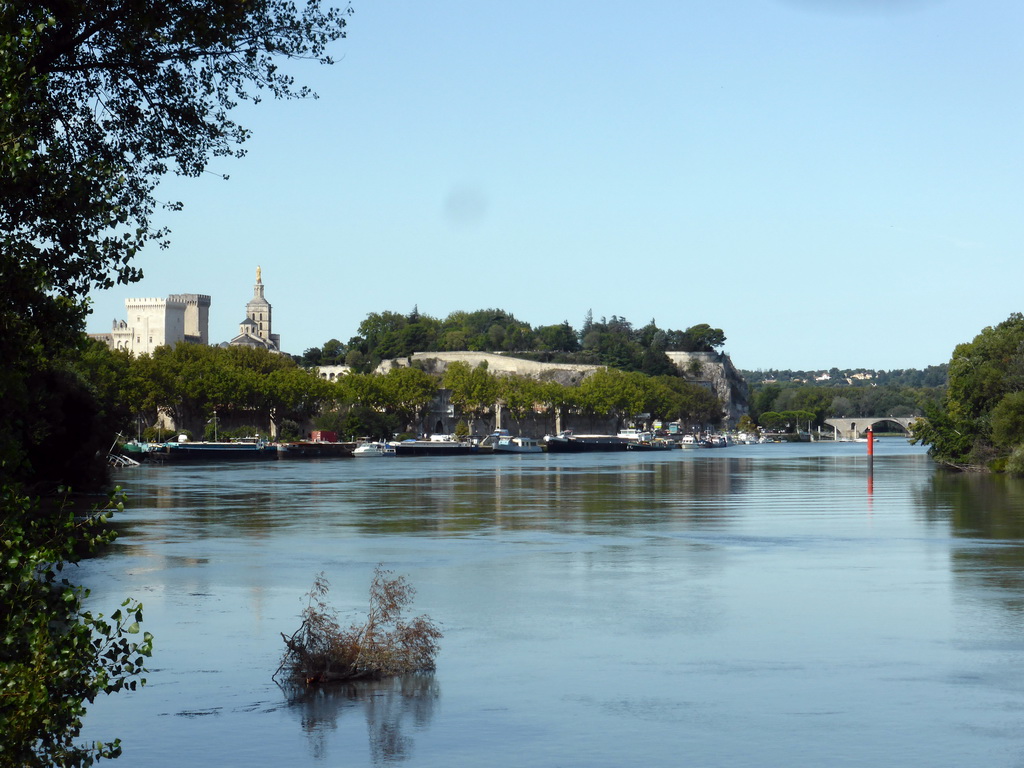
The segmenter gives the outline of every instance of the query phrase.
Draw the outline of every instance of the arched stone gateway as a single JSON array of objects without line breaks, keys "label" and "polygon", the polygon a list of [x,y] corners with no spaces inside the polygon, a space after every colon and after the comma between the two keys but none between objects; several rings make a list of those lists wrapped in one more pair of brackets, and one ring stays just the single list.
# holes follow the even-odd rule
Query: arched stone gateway
[{"label": "arched stone gateway", "polygon": [[909,427],[921,417],[917,416],[905,417],[883,416],[882,417],[838,418],[825,419],[825,424],[835,430],[837,439],[855,439],[863,437],[869,427],[874,431],[893,431],[888,429],[879,429],[880,425],[887,424],[896,425],[905,432],[909,434]]}]

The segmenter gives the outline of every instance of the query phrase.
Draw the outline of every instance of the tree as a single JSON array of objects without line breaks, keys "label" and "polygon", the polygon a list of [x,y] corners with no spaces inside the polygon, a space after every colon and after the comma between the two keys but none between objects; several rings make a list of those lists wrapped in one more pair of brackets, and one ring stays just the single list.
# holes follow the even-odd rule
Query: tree
[{"label": "tree", "polygon": [[104,510],[80,518],[62,504],[48,510],[7,485],[0,500],[5,515],[0,519],[0,555],[4,576],[0,584],[0,700],[0,764],[12,766],[87,766],[100,757],[118,757],[120,741],[76,745],[86,707],[101,693],[110,693],[144,684],[145,660],[152,653],[152,636],[139,632],[143,605],[127,599],[108,618],[82,610],[82,604],[89,591],[73,585],[63,574],[63,568],[115,538],[115,532],[106,526],[107,519],[120,504],[112,502]]},{"label": "tree", "polygon": [[585,410],[598,415],[613,414],[619,417],[633,415],[642,411],[644,406],[643,376],[610,369],[601,369],[584,379],[578,389],[578,404]]},{"label": "tree", "polygon": [[418,368],[410,367],[397,367],[392,369],[381,379],[380,383],[386,408],[396,414],[406,426],[411,425],[415,431],[418,431],[422,413],[438,394],[438,383],[433,377]]},{"label": "tree", "polygon": [[473,419],[478,418],[495,405],[498,399],[500,388],[498,378],[487,370],[486,361],[473,368],[463,362],[456,362],[449,365],[445,371],[442,381],[442,386],[450,390],[450,401],[463,413]]},{"label": "tree", "polygon": [[528,377],[508,374],[499,377],[499,390],[498,394],[501,405],[508,410],[514,419],[521,420],[542,399],[541,386],[536,380]]},{"label": "tree", "polygon": [[[330,64],[326,46],[344,35],[347,13],[310,0],[300,11],[290,0],[197,3],[190,0],[10,0],[0,5],[0,281],[4,288],[0,311],[0,514],[3,524],[0,593],[4,624],[0,639],[3,762],[18,765],[85,765],[98,756],[117,756],[116,742],[91,750],[72,746],[85,705],[99,692],[121,690],[149,650],[149,640],[132,645],[122,635],[136,633],[142,610],[129,602],[108,621],[79,611],[82,592],[54,574],[97,538],[79,532],[72,518],[45,531],[33,528],[34,506],[16,482],[98,481],[94,449],[60,465],[44,460],[87,441],[66,441],[69,415],[85,426],[103,408],[69,365],[83,345],[88,290],[140,279],[132,258],[148,243],[166,244],[168,232],[155,224],[157,182],[169,173],[195,177],[205,172],[212,157],[239,156],[248,132],[228,115],[240,100],[258,101],[260,92],[283,98],[313,95],[279,67],[280,59],[307,58]],[[95,440],[102,431],[81,429]],[[222,383],[203,382],[211,390]]]},{"label": "tree", "polygon": [[993,442],[999,447],[1011,449],[1024,443],[1024,391],[1016,391],[1005,395],[993,409],[991,420]]},{"label": "tree", "polygon": [[312,347],[306,349],[297,361],[301,365],[308,368],[321,366],[323,359],[323,350],[319,347]]},{"label": "tree", "polygon": [[997,468],[1017,447],[1019,400],[1016,393],[1024,391],[1024,315],[1016,312],[1000,324],[983,329],[971,342],[958,345],[954,350],[948,369],[948,386],[941,404],[926,407],[926,418],[918,421],[911,430],[915,440],[930,446],[929,451],[936,460],[951,465],[985,469]]},{"label": "tree", "polygon": [[333,338],[324,343],[321,350],[322,354],[320,364],[325,365],[339,365],[344,364],[344,360],[347,353],[347,349],[343,343],[337,339]]},{"label": "tree", "polygon": [[286,0],[202,3],[179,0],[125,3],[108,0],[12,0],[0,6],[0,224],[0,279],[8,299],[0,307],[0,352],[7,368],[0,390],[5,438],[0,447],[8,458],[33,425],[20,415],[36,413],[29,379],[64,349],[75,346],[84,324],[87,291],[138,280],[142,274],[131,261],[146,244],[167,244],[167,230],[155,224],[157,182],[169,173],[195,177],[205,172],[212,157],[240,156],[249,132],[229,117],[239,100],[259,101],[263,93],[284,99],[313,95],[278,66],[281,59],[310,59],[330,64],[327,46],[344,35],[348,10],[324,9],[314,0],[300,10]]},{"label": "tree", "polygon": [[271,421],[278,430],[284,420],[305,421],[319,412],[323,404],[331,400],[337,389],[330,383],[311,372],[297,367],[283,367],[260,377],[257,390],[260,398],[259,409],[267,413]]},{"label": "tree", "polygon": [[535,332],[538,340],[538,348],[545,351],[576,352],[579,348],[579,340],[575,331],[566,320],[562,324],[538,327]]},{"label": "tree", "polygon": [[724,333],[721,329],[712,328],[707,324],[698,324],[687,329],[685,333],[689,339],[692,349],[686,351],[714,351],[715,348],[723,346],[726,340]]}]

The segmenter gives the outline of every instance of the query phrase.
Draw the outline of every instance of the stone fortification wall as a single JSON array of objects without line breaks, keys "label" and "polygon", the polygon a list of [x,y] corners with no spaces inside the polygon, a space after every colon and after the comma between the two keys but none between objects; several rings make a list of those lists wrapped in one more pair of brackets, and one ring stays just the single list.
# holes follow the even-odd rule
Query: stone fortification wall
[{"label": "stone fortification wall", "polygon": [[552,380],[564,385],[572,386],[578,385],[584,378],[603,367],[592,365],[543,363],[515,358],[489,352],[460,351],[456,352],[415,352],[411,358],[400,358],[382,361],[375,372],[385,374],[394,367],[406,367],[415,362],[431,373],[443,373],[449,363],[456,362],[466,362],[473,368],[486,361],[489,372],[497,374],[512,374],[545,380]]}]

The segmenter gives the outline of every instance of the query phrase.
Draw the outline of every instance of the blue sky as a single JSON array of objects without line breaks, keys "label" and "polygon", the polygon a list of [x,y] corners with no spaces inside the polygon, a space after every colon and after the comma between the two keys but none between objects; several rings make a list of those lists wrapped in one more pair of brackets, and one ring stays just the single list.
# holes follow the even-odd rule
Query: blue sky
[{"label": "blue sky", "polygon": [[348,38],[335,48],[336,66],[291,63],[287,69],[319,91],[320,99],[247,106],[238,118],[255,132],[245,158],[210,164],[231,179],[167,180],[157,194],[186,202],[184,212],[165,215],[173,231],[171,249],[145,251],[137,261],[147,275],[141,283],[94,294],[89,331],[102,332],[124,314],[124,298],[210,293],[212,342],[236,335],[259,264],[284,349],[295,354],[335,337],[347,342],[370,311],[420,312],[443,318],[451,311],[498,307],[535,326],[615,315],[678,330],[703,322],[726,331],[725,349],[740,368],[918,368],[947,361],[955,345],[1024,308],[1022,293],[1024,225],[1024,4],[1005,0],[682,0],[655,2],[355,0]]}]

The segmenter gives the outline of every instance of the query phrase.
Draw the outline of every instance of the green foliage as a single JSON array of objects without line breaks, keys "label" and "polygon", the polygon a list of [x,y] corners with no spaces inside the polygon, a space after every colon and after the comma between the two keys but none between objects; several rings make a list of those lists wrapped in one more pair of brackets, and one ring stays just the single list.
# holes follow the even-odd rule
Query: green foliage
[{"label": "green foliage", "polygon": [[435,378],[421,370],[413,367],[398,367],[390,370],[379,382],[382,389],[382,398],[388,410],[396,415],[403,424],[409,425],[418,430],[421,414],[437,395],[439,391],[438,383]]},{"label": "green foliage", "polygon": [[[99,462],[132,411],[159,406],[176,387],[198,406],[225,402],[221,396],[252,386],[253,373],[237,369],[189,381],[174,378],[201,372],[201,362],[171,367],[144,360],[138,367],[83,341],[88,291],[141,279],[131,260],[145,244],[166,243],[167,230],[155,224],[157,182],[168,173],[198,177],[212,157],[239,155],[249,133],[228,116],[239,100],[259,101],[260,92],[283,98],[311,95],[278,67],[281,59],[310,59],[330,64],[325,47],[344,35],[346,11],[323,8],[313,0],[300,9],[285,1],[195,3],[186,0],[134,3],[95,2],[91,0],[19,0],[0,4],[0,283],[5,288],[0,312],[0,470],[3,579],[0,583],[0,761],[5,765],[84,765],[119,754],[119,744],[75,745],[85,707],[96,695],[133,687],[152,646],[148,634],[135,643],[142,607],[128,600],[109,619],[80,610],[85,593],[60,576],[63,566],[110,539],[100,530],[105,514],[78,521],[63,508],[42,512],[13,483],[20,480],[49,488],[68,481],[81,490],[103,478]],[[280,402],[287,408],[285,394],[263,392],[261,404]]]},{"label": "green foliage", "polygon": [[1004,396],[993,409],[991,418],[992,438],[996,446],[1005,449],[1024,444],[1024,391],[1014,391]]},{"label": "green foliage", "polygon": [[498,397],[500,402],[511,414],[515,419],[521,419],[531,412],[536,404],[544,400],[541,392],[542,384],[531,378],[512,375],[503,375],[498,378]]},{"label": "green foliage", "polygon": [[758,420],[759,426],[767,430],[778,431],[796,432],[801,429],[805,429],[815,420],[815,413],[808,411],[796,410],[777,412],[769,411],[761,414]]},{"label": "green foliage", "polygon": [[683,337],[676,347],[681,351],[708,352],[724,345],[726,338],[722,330],[713,328],[706,324],[698,324],[687,329],[684,333]]},{"label": "green foliage", "polygon": [[926,411],[926,420],[918,423],[913,430],[915,441],[930,445],[930,453],[938,460],[951,465],[985,468],[1011,455],[1024,437],[1024,398],[1021,394],[1024,389],[1024,316],[1015,312],[998,326],[984,328],[971,342],[956,346],[949,364],[949,381],[944,400]]},{"label": "green foliage", "polygon": [[0,588],[0,698],[0,764],[15,766],[87,766],[100,757],[115,758],[120,752],[119,742],[76,744],[86,707],[101,693],[112,693],[144,684],[145,660],[152,652],[152,636],[140,632],[142,605],[128,598],[108,618],[81,609],[89,591],[73,585],[64,575],[65,567],[113,540],[116,534],[106,525],[114,510],[123,508],[113,500],[104,509],[79,519],[62,503],[52,510],[44,510],[13,486],[1,487],[0,558],[4,568]]},{"label": "green foliage", "polygon": [[225,427],[218,425],[216,429],[212,420],[206,426],[203,433],[203,441],[213,441],[228,442],[234,440],[242,440],[254,437],[261,434],[260,429],[254,425],[245,425],[230,427]]},{"label": "green foliage", "polygon": [[1005,467],[1005,471],[1009,474],[1017,476],[1024,476],[1024,444],[1019,444],[1013,450],[1006,462]]},{"label": "green foliage", "polygon": [[454,431],[454,436],[457,440],[462,441],[467,440],[470,436],[470,429],[468,424],[465,421],[461,420],[456,424]]},{"label": "green foliage", "polygon": [[284,419],[278,425],[278,429],[277,440],[284,442],[292,442],[302,440],[305,436],[299,424],[291,419]]},{"label": "green foliage", "polygon": [[760,414],[773,411],[801,410],[814,412],[814,423],[820,426],[826,418],[841,417],[853,418],[884,415],[899,416],[922,415],[929,404],[938,401],[945,391],[937,388],[916,388],[897,385],[875,385],[869,382],[863,385],[847,385],[845,381],[842,386],[825,383],[786,382],[756,383],[751,387],[750,413],[760,423]]},{"label": "green foliage", "polygon": [[[455,311],[442,321],[414,310],[409,316],[389,311],[369,314],[348,343],[345,362],[360,372],[369,372],[384,359],[405,358],[419,352],[442,351],[482,351],[511,353],[524,358],[548,362],[598,364],[649,375],[679,375],[679,371],[664,352],[671,350],[712,352],[725,343],[724,333],[705,324],[693,326],[685,331],[660,330],[652,319],[647,326],[636,330],[626,318],[614,316],[596,322],[589,316],[582,331],[577,332],[568,322],[534,328],[501,309],[487,309],[470,312]],[[316,365],[326,353],[329,342],[324,347],[307,349],[300,361],[305,365]]]},{"label": "green foliage", "polygon": [[290,636],[281,634],[287,648],[274,678],[279,675],[293,683],[312,685],[359,679],[376,679],[408,673],[433,670],[442,633],[428,616],[419,616],[407,622],[402,615],[414,598],[415,590],[403,576],[393,577],[392,572],[377,566],[370,586],[369,609],[365,622],[342,630],[335,611],[327,602],[329,584],[323,572],[317,576],[309,593],[299,629]]},{"label": "green foliage", "polygon": [[189,426],[212,437],[212,424],[208,423],[215,411],[220,424],[235,418],[259,414],[277,422],[284,420],[301,421],[312,417],[322,406],[337,397],[338,391],[335,385],[298,366],[290,356],[275,354],[261,348],[239,347],[223,348],[184,343],[171,347],[159,347],[151,354],[128,359],[128,373],[138,394],[139,409],[153,415],[159,409],[169,412],[178,426]]},{"label": "green foliage", "polygon": [[736,425],[736,430],[741,433],[755,434],[758,430],[758,427],[756,423],[748,413],[741,416]]},{"label": "green foliage", "polygon": [[[834,367],[824,371],[819,369],[811,371],[786,369],[750,370],[740,371],[744,377],[752,387],[778,383],[793,383],[838,388],[865,386],[872,387],[945,388],[948,377],[948,364],[944,363],[920,369],[873,370],[861,368],[840,370]],[[828,379],[822,377],[824,373],[828,373]]]},{"label": "green foliage", "polygon": [[482,363],[474,368],[463,362],[454,362],[446,368],[442,381],[443,386],[450,391],[449,398],[451,403],[463,413],[475,418],[479,418],[496,404],[500,390],[499,378],[487,371],[486,363]]},{"label": "green foliage", "polygon": [[168,440],[172,433],[165,428],[154,425],[145,428],[142,432],[142,438],[144,442],[153,443],[164,442]]},{"label": "green foliage", "polygon": [[[153,222],[160,204],[154,190],[167,173],[198,177],[212,157],[239,155],[249,132],[228,116],[239,100],[257,101],[264,92],[281,99],[311,95],[278,67],[281,59],[309,59],[328,64],[327,45],[345,34],[346,12],[309,3],[299,11],[291,2],[201,3],[173,0],[157,3],[115,3],[86,0],[40,0],[0,3],[0,237],[0,277],[5,300],[0,308],[0,468],[0,478],[36,480],[41,471],[82,488],[96,469],[49,465],[24,452],[36,445],[52,459],[63,415],[103,413],[69,374],[65,354],[80,347],[89,291],[141,279],[131,260],[147,244],[167,242],[167,230]],[[102,425],[78,424],[78,441]],[[96,447],[89,445],[80,458],[94,456]]]}]

